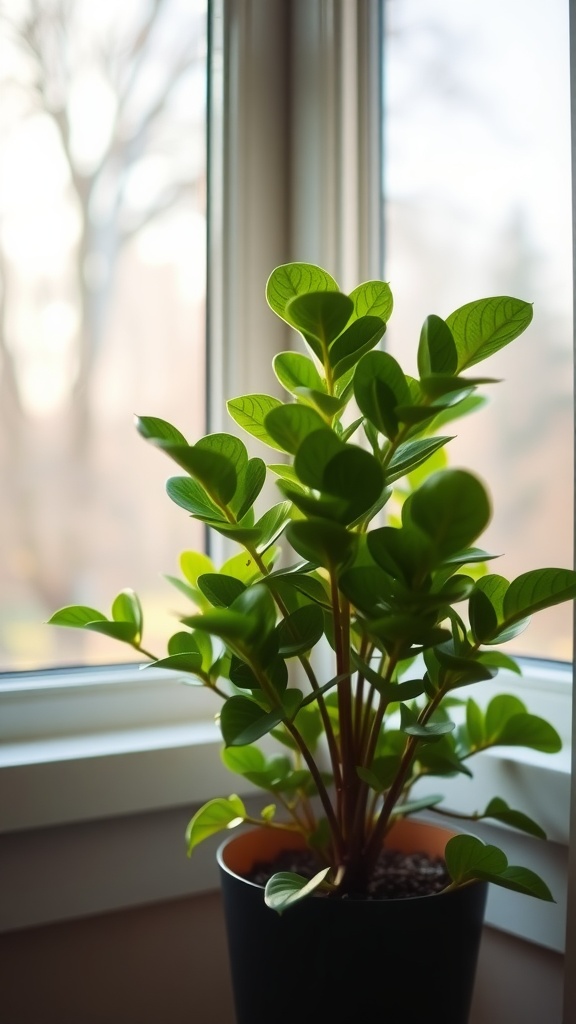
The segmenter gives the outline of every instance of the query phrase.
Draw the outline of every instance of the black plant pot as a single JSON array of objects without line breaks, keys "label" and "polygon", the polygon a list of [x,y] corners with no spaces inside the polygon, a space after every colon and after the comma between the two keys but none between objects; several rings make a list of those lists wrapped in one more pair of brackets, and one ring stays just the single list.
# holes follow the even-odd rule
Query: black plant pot
[{"label": "black plant pot", "polygon": [[[383,901],[334,900],[312,897],[288,909],[281,917],[264,904],[263,889],[242,877],[256,860],[271,860],[280,848],[288,846],[285,833],[255,829],[230,838],[221,845],[217,855],[221,879],[237,1024],[468,1024],[488,886],[482,882],[442,895]],[[453,833],[420,822],[399,822],[388,839],[389,846],[408,851],[422,850],[437,855]]]}]

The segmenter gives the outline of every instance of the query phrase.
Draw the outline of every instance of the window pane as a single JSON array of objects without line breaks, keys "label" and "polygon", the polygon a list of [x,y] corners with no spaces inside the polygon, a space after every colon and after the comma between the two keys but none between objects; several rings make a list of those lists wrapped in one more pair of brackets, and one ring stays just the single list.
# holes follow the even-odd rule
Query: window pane
[{"label": "window pane", "polygon": [[[494,518],[485,539],[487,549],[500,556],[492,569],[509,578],[542,565],[572,566],[572,298],[568,7],[567,0],[467,0],[386,0],[384,191],[386,206],[386,274],[395,295],[395,309],[387,339],[394,353],[415,352],[422,322],[430,312],[444,317],[465,302],[489,295],[510,294],[534,303],[534,320],[527,333],[491,361],[488,374],[504,381],[487,389],[488,407],[455,424],[459,437],[451,445],[451,462],[475,468],[493,492]],[[568,606],[540,614],[516,641],[516,653],[570,659],[572,609]]]},{"label": "window pane", "polygon": [[178,551],[203,545],[201,529],[165,495],[164,482],[174,472],[167,459],[137,435],[132,414],[154,415],[173,421],[191,441],[204,431],[206,112],[206,0],[98,0],[24,0],[8,5],[0,23],[0,419],[0,469],[4,484],[0,498],[0,669],[133,660],[134,652],[97,635],[43,624],[56,607],[80,602],[110,613],[110,601],[123,587],[135,587],[151,614],[144,636],[145,647],[162,653],[159,640],[176,620],[164,621],[162,608],[181,607],[177,592],[160,574],[178,574]]}]

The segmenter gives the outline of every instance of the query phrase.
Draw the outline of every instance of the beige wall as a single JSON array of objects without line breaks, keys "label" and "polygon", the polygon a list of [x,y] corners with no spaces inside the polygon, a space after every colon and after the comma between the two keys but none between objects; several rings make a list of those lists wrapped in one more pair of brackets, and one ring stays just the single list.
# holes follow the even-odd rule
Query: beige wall
[{"label": "beige wall", "polygon": [[[227,964],[226,943],[219,895],[215,893],[82,920],[6,934],[0,937],[0,1019],[3,1024],[234,1024]],[[522,942],[487,928],[483,936],[471,1024],[561,1024],[562,956]]]}]

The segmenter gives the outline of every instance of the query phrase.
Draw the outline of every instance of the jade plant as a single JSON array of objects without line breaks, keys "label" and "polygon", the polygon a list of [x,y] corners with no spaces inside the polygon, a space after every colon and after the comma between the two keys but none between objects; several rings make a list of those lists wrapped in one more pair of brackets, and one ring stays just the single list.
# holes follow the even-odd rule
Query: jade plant
[{"label": "jade plant", "polygon": [[[365,891],[387,832],[397,819],[425,810],[445,812],[436,780],[470,772],[471,758],[491,747],[517,745],[553,753],[562,743],[551,723],[530,713],[518,696],[497,693],[483,709],[470,690],[504,670],[521,672],[519,663],[500,648],[527,627],[531,614],[576,597],[576,573],[568,568],[533,568],[511,581],[490,570],[492,555],[476,545],[491,519],[491,499],[477,475],[448,465],[446,424],[472,411],[484,401],[478,389],[494,381],[468,371],[522,334],[532,321],[531,304],[505,295],[469,302],[444,319],[432,314],[424,321],[417,348],[417,379],[407,374],[381,343],[394,304],[388,283],[368,280],[346,295],[326,271],[308,263],[288,263],[273,270],[265,288],[268,305],[301,337],[294,349],[276,354],[272,369],[286,397],[252,393],[227,402],[235,431],[212,433],[190,443],[175,425],[149,415],[137,418],[138,432],[177,464],[181,472],[167,481],[167,494],[178,506],[229,542],[224,563],[218,568],[204,552],[183,552],[180,578],[168,577],[189,602],[163,655],[153,657],[144,646],[142,605],[133,590],[123,590],[113,602],[111,617],[83,605],[57,610],[49,622],[96,631],[131,645],[149,664],[175,671],[210,689],[222,701],[218,716],[225,766],[267,794],[260,818],[251,816],[238,795],[208,801],[191,819],[186,833],[189,853],[208,836],[243,823],[300,833],[318,859],[318,872],[312,880],[288,872],[273,876],[266,888],[266,901],[279,911],[321,886],[336,895]],[[553,898],[545,882],[529,869],[509,865],[504,852],[465,832],[448,841],[445,858],[453,889],[480,878],[547,901]],[[457,817],[488,819],[545,839],[539,824],[495,795],[484,809]],[[256,508],[267,476],[275,479],[279,501],[266,508]],[[248,434],[247,443],[273,455],[268,465],[238,437],[238,426]]]}]

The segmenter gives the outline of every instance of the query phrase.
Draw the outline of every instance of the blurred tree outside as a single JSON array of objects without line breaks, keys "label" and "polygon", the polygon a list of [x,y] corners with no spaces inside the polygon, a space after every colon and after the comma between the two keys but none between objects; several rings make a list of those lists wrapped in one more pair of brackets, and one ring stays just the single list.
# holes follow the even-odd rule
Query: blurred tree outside
[{"label": "blurred tree outside", "polygon": [[76,600],[108,611],[111,598],[126,585],[147,590],[153,607],[166,604],[169,586],[159,574],[177,572],[177,554],[182,548],[201,546],[203,537],[162,491],[169,466],[136,435],[132,414],[160,415],[177,423],[192,441],[204,428],[206,113],[206,0],[37,0],[9,0],[0,7],[0,459],[3,485],[0,497],[0,669],[118,660],[122,653],[110,641],[85,638],[43,625],[51,610]]},{"label": "blurred tree outside", "polygon": [[[570,104],[568,7],[563,0],[474,0],[462,5],[450,0],[386,0],[383,193],[385,207],[385,275],[395,295],[395,308],[385,340],[392,352],[415,352],[421,324],[430,313],[444,317],[463,304],[486,295],[514,295],[533,303],[533,321],[525,336],[493,359],[489,373],[500,382],[481,389],[488,399],[485,408],[454,425],[450,462],[475,469],[493,495],[494,513],[484,544],[497,557],[489,570],[511,578],[531,568],[573,564],[573,363]],[[572,609],[569,605],[544,612],[514,641],[515,653],[572,660]]]}]

